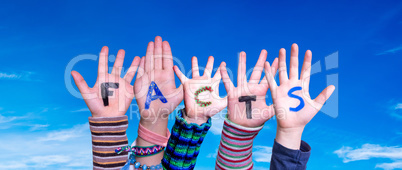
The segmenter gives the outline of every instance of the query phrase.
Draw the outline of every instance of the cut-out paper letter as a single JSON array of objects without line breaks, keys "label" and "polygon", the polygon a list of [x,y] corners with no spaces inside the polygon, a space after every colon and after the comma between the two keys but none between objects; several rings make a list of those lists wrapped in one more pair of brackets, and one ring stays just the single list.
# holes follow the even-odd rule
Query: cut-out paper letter
[{"label": "cut-out paper letter", "polygon": [[[145,109],[149,109],[149,106],[151,102],[157,99],[161,99],[159,100],[163,103],[167,103],[167,102],[166,98],[165,98],[160,90],[154,81],[152,81],[149,87],[149,88],[146,99],[145,105]],[[152,95],[152,92],[155,91],[155,95]]]},{"label": "cut-out paper letter", "polygon": [[256,101],[256,96],[254,95],[252,96],[243,96],[239,97],[238,101],[241,102],[245,102],[246,106],[246,111],[247,119],[252,119],[252,115],[251,111],[252,111],[251,105],[252,107],[251,101]]},{"label": "cut-out paper letter", "polygon": [[303,108],[305,104],[304,105],[304,100],[299,96],[292,94],[293,92],[297,91],[302,90],[302,87],[298,86],[291,88],[288,93],[288,95],[289,97],[298,99],[300,102],[300,104],[295,108],[290,107],[289,110],[294,112],[298,112],[299,111]]},{"label": "cut-out paper letter", "polygon": [[102,83],[101,86],[101,95],[103,100],[104,106],[108,106],[109,104],[108,96],[112,96],[113,95],[113,91],[110,91],[107,89],[111,88],[118,89],[119,87],[119,83],[115,83],[107,82],[106,83]]}]

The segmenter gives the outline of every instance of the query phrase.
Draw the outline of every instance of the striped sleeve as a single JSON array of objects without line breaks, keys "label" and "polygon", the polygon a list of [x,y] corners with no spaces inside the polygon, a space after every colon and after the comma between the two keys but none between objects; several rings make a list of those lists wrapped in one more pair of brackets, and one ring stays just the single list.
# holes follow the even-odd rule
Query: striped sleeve
[{"label": "striped sleeve", "polygon": [[128,120],[127,116],[121,116],[117,117],[100,117],[96,118],[92,117],[89,117],[89,123],[92,136],[93,163],[93,169],[96,170],[106,169],[109,170],[118,170],[122,168],[125,164],[128,156],[128,152],[123,152],[119,154],[115,154],[115,149],[128,145],[128,140],[126,134],[126,130],[128,126]]},{"label": "striped sleeve", "polygon": [[218,170],[235,169],[245,169],[249,170],[253,169],[252,155],[252,151],[253,141],[255,137],[262,128],[263,126],[252,128],[245,127],[234,123],[230,121],[226,118],[224,122],[224,126],[223,127],[221,140],[216,161],[216,168],[214,168]]},{"label": "striped sleeve", "polygon": [[211,125],[211,118],[205,123],[200,126],[200,125],[192,123],[188,124],[182,116],[181,110],[176,117],[176,120],[171,132],[171,136],[170,136],[162,162],[164,169],[173,170],[190,170],[194,169],[201,145]]}]

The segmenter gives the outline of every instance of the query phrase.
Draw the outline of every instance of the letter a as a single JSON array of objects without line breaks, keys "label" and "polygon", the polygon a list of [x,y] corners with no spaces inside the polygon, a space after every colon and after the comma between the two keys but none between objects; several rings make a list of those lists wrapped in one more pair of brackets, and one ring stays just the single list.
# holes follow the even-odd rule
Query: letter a
[{"label": "letter a", "polygon": [[[159,89],[154,81],[152,81],[149,87],[149,88],[146,99],[145,105],[145,109],[149,109],[149,106],[151,102],[157,99],[160,99],[162,103],[167,103],[167,101],[165,97],[164,97],[162,93]],[[155,95],[152,96],[152,92],[155,91]]]}]

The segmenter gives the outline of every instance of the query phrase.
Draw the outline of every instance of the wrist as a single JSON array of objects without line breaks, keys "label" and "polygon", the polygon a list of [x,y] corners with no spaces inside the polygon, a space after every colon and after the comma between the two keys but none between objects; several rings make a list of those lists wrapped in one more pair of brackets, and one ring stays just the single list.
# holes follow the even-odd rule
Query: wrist
[{"label": "wrist", "polygon": [[167,129],[168,119],[153,119],[155,120],[145,119],[141,118],[140,123],[143,127],[151,131],[160,135],[166,135],[167,131]]},{"label": "wrist", "polygon": [[146,109],[140,109],[141,122],[149,124],[154,124],[162,122],[167,122],[169,118],[169,116],[171,112],[167,110],[158,109],[160,110],[158,111],[154,111],[154,109],[150,109],[144,110]]},{"label": "wrist", "polygon": [[198,118],[196,117],[192,118],[185,116],[182,117],[188,122],[186,123],[190,123],[188,124],[194,123],[199,125],[203,125],[202,124],[207,122],[209,118]]},{"label": "wrist", "polygon": [[182,111],[183,117],[189,124],[194,123],[199,125],[203,125],[202,124],[207,122],[210,117],[204,116],[203,115],[203,114],[195,112],[196,111],[192,110],[183,109]]},{"label": "wrist", "polygon": [[301,139],[304,128],[305,127],[289,128],[281,128],[279,127],[278,126],[275,140],[283,146],[290,149],[296,150],[300,150]]},{"label": "wrist", "polygon": [[252,119],[247,119],[246,117],[246,113],[243,114],[236,112],[231,113],[228,109],[228,111],[227,115],[228,115],[227,119],[232,122],[239,125],[250,128],[255,128],[260,127],[264,125],[265,121],[261,122],[262,121],[255,121],[257,120],[256,118]]},{"label": "wrist", "polygon": [[126,113],[121,113],[117,112],[111,113],[107,112],[109,113],[97,113],[91,112],[92,117],[95,118],[110,117],[118,117],[126,115],[124,114]]}]

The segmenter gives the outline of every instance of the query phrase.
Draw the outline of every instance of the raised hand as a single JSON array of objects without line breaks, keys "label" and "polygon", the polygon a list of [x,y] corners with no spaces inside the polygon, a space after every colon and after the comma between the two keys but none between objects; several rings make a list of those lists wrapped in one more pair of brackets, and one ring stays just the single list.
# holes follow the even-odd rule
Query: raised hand
[{"label": "raised hand", "polygon": [[175,78],[173,70],[173,59],[170,46],[167,41],[162,42],[162,37],[157,36],[154,42],[149,42],[147,49],[146,56],[142,58],[138,71],[138,74],[134,86],[134,91],[141,116],[141,123],[150,123],[154,124],[163,121],[163,124],[167,124],[168,115],[176,108],[183,99],[182,86],[176,89]]},{"label": "raised hand", "polygon": [[[273,109],[272,105],[267,106],[265,98],[267,92],[269,87],[267,81],[264,79],[260,82],[262,70],[267,57],[267,50],[262,50],[259,58],[254,68],[250,78],[249,82],[247,82],[246,70],[246,52],[241,52],[240,54],[238,68],[237,83],[237,87],[234,87],[234,85],[231,81],[226,68],[226,63],[222,62],[220,67],[223,81],[228,95],[228,119],[233,122],[240,125],[247,127],[257,127],[262,125],[274,115]],[[274,59],[273,66],[271,72],[275,73],[277,68],[277,59]],[[247,112],[249,114],[247,117]]]},{"label": "raised hand", "polygon": [[325,102],[336,88],[332,84],[326,88],[313,100],[310,98],[309,89],[312,55],[310,50],[306,51],[304,59],[304,63],[302,69],[300,79],[298,73],[298,48],[297,44],[293,44],[291,48],[291,53],[289,75],[289,79],[287,74],[286,59],[286,53],[285,49],[280,49],[279,54],[279,74],[280,86],[277,86],[272,70],[268,62],[265,65],[266,78],[269,83],[277,119],[277,128],[276,141],[285,146],[291,149],[299,149],[300,147],[301,136],[305,126],[316,114],[321,108]]},{"label": "raised hand", "polygon": [[140,62],[140,57],[135,57],[132,63],[125,76],[121,79],[121,73],[124,60],[125,52],[124,50],[119,50],[114,64],[113,69],[111,74],[108,73],[108,47],[104,46],[101,51],[99,57],[98,76],[95,84],[92,88],[88,87],[86,82],[79,72],[73,71],[71,73],[77,86],[81,93],[88,107],[92,114],[92,117],[110,117],[121,116],[125,114],[132,101],[134,95],[133,91],[133,87],[130,83],[135,75],[137,69]]},{"label": "raised hand", "polygon": [[184,86],[184,100],[186,113],[185,118],[188,122],[200,124],[204,123],[211,117],[222,110],[227,106],[227,98],[221,98],[219,95],[219,86],[221,78],[220,70],[218,69],[213,78],[211,78],[213,68],[214,58],[210,56],[202,76],[199,75],[198,61],[196,57],[192,57],[192,79],[188,79],[179,69],[176,65],[174,68],[174,71],[179,78],[181,82]]}]

